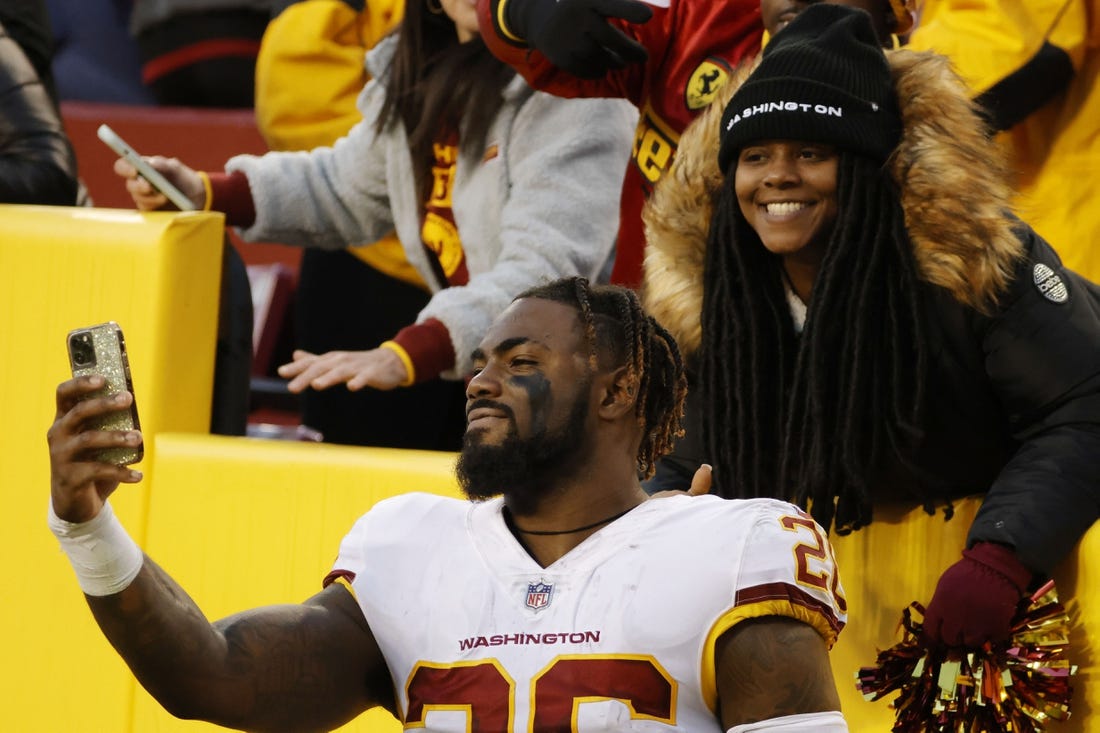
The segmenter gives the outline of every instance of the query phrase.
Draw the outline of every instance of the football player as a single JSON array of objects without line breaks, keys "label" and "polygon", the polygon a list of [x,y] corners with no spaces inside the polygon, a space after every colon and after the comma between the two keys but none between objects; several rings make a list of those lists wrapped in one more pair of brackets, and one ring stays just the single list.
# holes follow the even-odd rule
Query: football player
[{"label": "football player", "polygon": [[88,430],[87,418],[117,409],[132,397],[79,399],[102,386],[95,378],[76,378],[58,386],[56,419],[49,433],[52,475],[50,524],[69,557],[99,626],[145,687],[173,714],[251,730],[319,730],[337,727],[372,706],[385,706],[407,727],[436,731],[769,731],[847,732],[826,652],[846,620],[846,602],[830,546],[820,526],[793,505],[770,499],[728,501],[712,496],[647,499],[640,484],[677,433],[686,383],[678,350],[668,333],[643,311],[633,291],[572,278],[526,291],[496,320],[473,355],[475,371],[467,390],[468,428],[456,469],[467,500],[407,493],[378,503],[346,535],[323,590],[301,604],[256,608],[211,624],[187,594],[130,539],[109,507],[108,496],[121,484],[141,480],[131,469],[88,460],[91,450],[136,444],[137,432]]}]

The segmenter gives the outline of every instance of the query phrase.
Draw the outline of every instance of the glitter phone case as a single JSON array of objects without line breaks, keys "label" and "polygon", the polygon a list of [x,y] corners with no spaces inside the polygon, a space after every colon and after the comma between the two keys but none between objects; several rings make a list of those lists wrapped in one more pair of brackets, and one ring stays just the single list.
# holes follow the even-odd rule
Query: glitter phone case
[{"label": "glitter phone case", "polygon": [[[133,387],[123,334],[117,323],[110,322],[71,331],[67,336],[68,352],[73,376],[78,377],[98,374],[106,379],[105,387],[87,395],[85,399],[128,391],[133,395]],[[140,430],[136,402],[132,401],[128,409],[123,409],[102,415],[89,421],[88,425],[96,429],[109,430]],[[143,445],[132,447],[106,448],[94,454],[98,460],[119,465],[127,465],[138,462],[143,456]]]}]

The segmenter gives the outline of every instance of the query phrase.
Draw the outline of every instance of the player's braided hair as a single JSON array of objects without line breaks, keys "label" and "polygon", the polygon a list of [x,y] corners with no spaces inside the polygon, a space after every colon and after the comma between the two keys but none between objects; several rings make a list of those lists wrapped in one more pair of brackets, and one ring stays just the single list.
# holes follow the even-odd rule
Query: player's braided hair
[{"label": "player's braided hair", "polygon": [[627,367],[638,391],[634,414],[644,433],[637,459],[639,475],[644,479],[652,475],[656,461],[671,450],[675,438],[682,433],[680,426],[687,385],[680,353],[675,341],[663,327],[643,310],[639,298],[632,290],[615,286],[593,286],[583,276],[559,280],[527,290],[516,298],[537,298],[568,304],[577,308],[584,324],[591,370]]},{"label": "player's braided hair", "polygon": [[841,534],[870,522],[869,482],[884,460],[900,460],[912,469],[926,374],[925,328],[916,268],[896,188],[882,168],[866,157],[841,153],[838,168],[838,214],[813,291],[803,335],[795,333],[785,293],[780,259],[767,251],[740,212],[733,186],[733,168],[717,201],[706,253],[700,360],[704,441],[721,493],[729,497],[773,496],[809,505],[816,520],[827,529],[834,520]]}]

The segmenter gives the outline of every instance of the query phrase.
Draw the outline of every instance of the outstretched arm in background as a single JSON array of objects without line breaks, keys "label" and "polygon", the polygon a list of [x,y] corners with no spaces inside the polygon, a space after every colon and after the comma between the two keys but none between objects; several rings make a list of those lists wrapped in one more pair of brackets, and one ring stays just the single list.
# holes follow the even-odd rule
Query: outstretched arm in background
[{"label": "outstretched arm in background", "polygon": [[995,131],[1006,130],[1020,123],[1065,90],[1075,77],[1089,44],[1088,3],[1084,0],[1069,0],[1057,3],[1037,3],[1019,0],[932,0],[922,5],[921,20],[908,41],[909,49],[934,51],[950,58],[954,67],[972,87],[985,114]]},{"label": "outstretched arm in background", "polygon": [[[533,87],[560,96],[618,96],[641,105],[645,94],[646,68],[652,60],[662,57],[661,30],[665,28],[664,18],[650,21],[654,8],[637,0],[566,0],[562,4],[552,0],[478,0],[478,17],[482,37],[493,54],[516,69]],[[652,23],[654,39],[643,37],[642,30]],[[670,11],[658,9],[662,16]]]},{"label": "outstretched arm in background", "polygon": [[361,351],[333,351],[318,355],[304,350],[295,350],[292,355],[293,361],[278,368],[279,375],[290,380],[287,386],[290,392],[299,393],[309,388],[321,390],[346,382],[348,390],[355,391],[368,387],[384,390],[410,385],[412,381],[408,367],[396,351],[384,347]]},{"label": "outstretched arm in background", "polygon": [[630,64],[644,62],[648,56],[646,48],[626,31],[608,23],[609,19],[625,21],[632,24],[646,23],[654,12],[646,3],[635,0],[489,0],[487,10],[494,34],[514,45],[527,45],[542,52],[553,65],[580,78],[597,79],[614,70],[621,69]]},{"label": "outstretched arm in background", "polygon": [[[162,156],[146,156],[144,160],[178,189],[200,210],[205,208],[207,196],[201,175],[175,158],[166,158]],[[164,194],[159,192],[139,174],[136,168],[123,158],[117,158],[112,169],[120,177],[124,179],[125,185],[137,209],[144,211],[164,209],[175,209]]]},{"label": "outstretched arm in background", "polygon": [[[1008,642],[1012,617],[1037,578],[1048,576],[1100,516],[1100,287],[1064,268],[1053,249],[1021,222],[1016,229],[1026,248],[1000,311],[977,322],[988,375],[1019,447],[994,481],[971,528],[963,558],[943,573],[925,615],[924,633],[929,641],[954,646],[977,647],[987,641]],[[1065,298],[1044,295],[1041,285],[1062,287]]]}]

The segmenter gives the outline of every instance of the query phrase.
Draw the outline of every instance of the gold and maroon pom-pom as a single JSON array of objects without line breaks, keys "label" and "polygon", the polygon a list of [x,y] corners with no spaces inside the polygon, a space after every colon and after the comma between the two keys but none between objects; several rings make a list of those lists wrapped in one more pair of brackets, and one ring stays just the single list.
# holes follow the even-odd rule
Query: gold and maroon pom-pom
[{"label": "gold and maroon pom-pom", "polygon": [[1041,733],[1050,720],[1065,720],[1070,716],[1071,677],[1077,670],[1065,659],[1069,619],[1050,581],[1031,596],[1030,602],[1013,620],[1012,636],[1008,644],[960,651],[933,650],[921,642],[924,607],[914,602],[902,612],[903,641],[878,654],[875,666],[861,668],[857,674],[857,687],[867,700],[877,700],[897,690],[900,694],[891,704],[897,712],[893,731],[900,733]]}]

